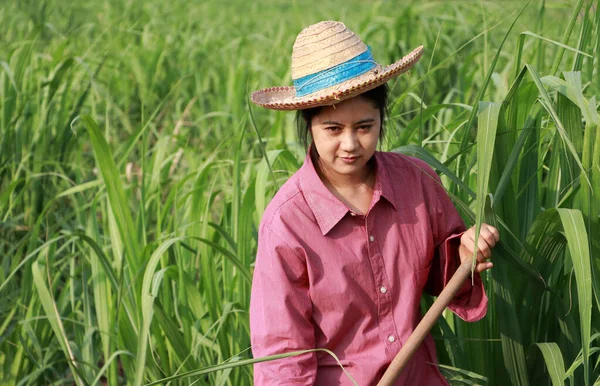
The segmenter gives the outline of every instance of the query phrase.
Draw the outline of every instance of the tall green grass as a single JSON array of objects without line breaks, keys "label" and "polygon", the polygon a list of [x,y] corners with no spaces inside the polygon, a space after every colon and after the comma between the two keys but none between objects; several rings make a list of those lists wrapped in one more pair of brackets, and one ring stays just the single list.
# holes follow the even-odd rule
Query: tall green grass
[{"label": "tall green grass", "polygon": [[502,242],[494,251],[495,267],[483,276],[490,300],[487,318],[470,325],[447,313],[434,330],[442,373],[454,384],[593,385],[600,383],[600,119],[598,115],[600,10],[596,1],[549,2],[415,2],[408,4],[350,2],[335,4],[278,1],[258,2],[108,1],[73,4],[52,0],[2,3],[0,11],[0,384],[156,384],[251,385],[252,376],[248,308],[258,223],[275,190],[303,163],[304,151],[295,140],[293,114],[262,110],[248,104],[248,92],[260,87],[290,83],[289,56],[294,37],[306,25],[324,19],[341,19],[372,47],[376,59],[387,64],[421,43],[427,48],[423,60],[412,70],[391,83],[393,101],[382,148],[422,157],[438,171],[467,224],[493,223],[500,227]]}]

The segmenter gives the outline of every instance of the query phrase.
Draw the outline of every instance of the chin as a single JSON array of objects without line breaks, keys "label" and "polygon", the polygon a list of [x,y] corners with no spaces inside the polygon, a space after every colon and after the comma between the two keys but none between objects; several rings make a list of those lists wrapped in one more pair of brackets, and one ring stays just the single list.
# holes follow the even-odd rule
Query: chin
[{"label": "chin", "polygon": [[350,175],[356,173],[360,171],[366,166],[365,163],[361,162],[357,162],[356,164],[343,164],[343,163],[337,167],[335,169],[337,173],[345,175]]}]

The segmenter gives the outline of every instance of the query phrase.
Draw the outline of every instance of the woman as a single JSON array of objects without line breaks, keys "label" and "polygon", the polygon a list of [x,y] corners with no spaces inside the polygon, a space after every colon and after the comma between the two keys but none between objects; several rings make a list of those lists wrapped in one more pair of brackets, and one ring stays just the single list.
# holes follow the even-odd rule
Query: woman
[{"label": "woman", "polygon": [[[410,68],[421,56],[422,46],[389,67],[380,67],[373,59],[367,46],[340,22],[321,22],[303,30],[297,37],[292,53],[292,75],[295,87],[276,87],[255,92],[252,96],[253,103],[272,109],[298,110],[300,137],[306,142],[309,135],[312,141],[304,164],[282,187],[270,203],[261,221],[250,308],[251,343],[254,356],[259,357],[312,348],[326,348],[334,352],[358,385],[375,385],[418,323],[421,317],[419,307],[422,290],[437,296],[462,261],[471,258],[475,244],[473,227],[465,232],[464,224],[433,170],[423,161],[394,153],[379,152],[375,150],[383,131],[388,91],[384,82]],[[331,356],[321,351],[255,364],[255,385],[354,385]],[[499,235],[494,227],[483,225],[477,243],[479,250],[474,287],[467,281],[449,308],[465,321],[480,320],[487,311],[487,300],[479,274],[493,265],[488,260]],[[434,344],[430,335],[415,354],[397,381],[398,385],[447,385],[437,367]]]}]

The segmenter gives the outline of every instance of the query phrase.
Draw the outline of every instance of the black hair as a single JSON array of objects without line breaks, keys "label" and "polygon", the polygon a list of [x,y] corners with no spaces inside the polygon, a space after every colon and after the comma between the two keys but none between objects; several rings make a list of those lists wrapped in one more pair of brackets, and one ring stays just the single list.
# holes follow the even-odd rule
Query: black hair
[{"label": "black hair", "polygon": [[[373,103],[375,107],[379,109],[380,115],[381,127],[379,139],[381,140],[384,136],[384,122],[385,118],[388,114],[388,106],[387,106],[389,91],[387,84],[385,82],[384,84],[363,93],[359,95],[364,97]],[[311,130],[311,126],[312,118],[322,110],[323,106],[322,106],[296,111],[296,123],[298,138],[303,145],[306,150],[309,144],[309,134]]]}]

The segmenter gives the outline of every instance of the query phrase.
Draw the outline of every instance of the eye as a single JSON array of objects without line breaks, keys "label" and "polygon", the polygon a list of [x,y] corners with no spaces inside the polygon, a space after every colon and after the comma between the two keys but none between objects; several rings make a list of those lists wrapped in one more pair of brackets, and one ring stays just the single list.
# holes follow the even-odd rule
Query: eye
[{"label": "eye", "polygon": [[371,129],[372,125],[362,125],[357,128],[361,130],[367,131]]},{"label": "eye", "polygon": [[327,126],[329,127],[325,127],[325,131],[326,130],[333,132],[337,132],[341,130],[340,127],[336,126]]}]

